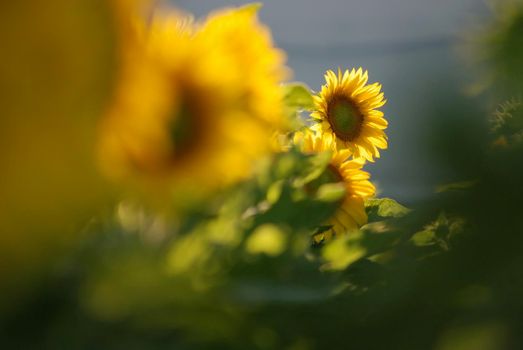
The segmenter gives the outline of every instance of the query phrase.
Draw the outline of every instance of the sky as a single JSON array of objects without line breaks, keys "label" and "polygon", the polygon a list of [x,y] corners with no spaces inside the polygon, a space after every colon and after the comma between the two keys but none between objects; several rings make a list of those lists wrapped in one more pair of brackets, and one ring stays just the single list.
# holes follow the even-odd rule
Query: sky
[{"label": "sky", "polygon": [[[463,60],[458,57],[456,48],[464,31],[486,15],[489,11],[483,0],[266,0],[260,12],[260,19],[271,28],[275,43],[287,52],[289,66],[293,72],[292,80],[304,82],[317,92],[323,83],[323,74],[328,69],[363,67],[369,71],[369,82],[382,82],[387,102],[383,109],[389,122],[387,133],[389,140],[389,147],[375,163],[367,166],[382,196],[390,196],[407,203],[423,198],[431,193],[445,175],[430,161],[423,146],[426,136],[431,133],[431,126],[427,119],[430,114],[426,102],[431,101],[431,93],[435,90],[444,90],[449,86],[465,87],[471,80],[464,73]],[[214,9],[249,3],[244,1],[210,0],[173,0],[172,4],[201,17]]]}]

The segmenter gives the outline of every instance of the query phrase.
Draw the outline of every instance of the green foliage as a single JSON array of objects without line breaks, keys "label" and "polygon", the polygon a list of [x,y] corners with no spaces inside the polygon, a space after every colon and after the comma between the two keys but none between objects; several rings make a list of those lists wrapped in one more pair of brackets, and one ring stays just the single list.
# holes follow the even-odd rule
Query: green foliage
[{"label": "green foliage", "polygon": [[292,123],[292,127],[296,130],[300,128],[303,124],[301,116],[301,112],[312,109],[314,107],[314,103],[311,91],[305,84],[297,82],[287,84],[283,87],[284,95],[284,101],[286,108],[286,112],[289,119]]},{"label": "green foliage", "polygon": [[519,142],[523,139],[523,105],[520,99],[512,98],[500,104],[491,117],[491,130],[496,141],[499,146],[507,146]]},{"label": "green foliage", "polygon": [[411,239],[414,245],[422,247],[433,246],[437,246],[438,250],[449,250],[450,248],[451,241],[454,235],[458,234],[463,231],[464,221],[458,218],[449,218],[442,212],[435,221],[424,227],[422,231],[416,232]]},{"label": "green foliage", "polygon": [[313,109],[314,105],[313,99],[309,88],[303,83],[295,82],[284,86],[284,100],[286,105],[298,109]]},{"label": "green foliage", "polygon": [[395,201],[395,200],[388,198],[374,198],[366,200],[366,209],[368,217],[369,222],[379,221],[384,218],[397,217],[405,216],[410,210]]},{"label": "green foliage", "polygon": [[523,4],[519,1],[501,1],[494,6],[497,14],[486,35],[486,48],[490,63],[493,68],[493,78],[504,93],[508,93],[515,92],[510,90],[516,89],[519,93],[523,92],[522,88],[521,79],[523,76],[523,67],[521,63],[523,60],[523,45],[521,38],[523,35]]}]

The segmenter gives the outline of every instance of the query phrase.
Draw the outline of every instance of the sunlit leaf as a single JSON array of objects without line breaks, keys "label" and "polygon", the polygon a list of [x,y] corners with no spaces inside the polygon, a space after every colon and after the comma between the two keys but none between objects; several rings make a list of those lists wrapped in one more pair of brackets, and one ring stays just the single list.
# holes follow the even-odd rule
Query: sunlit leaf
[{"label": "sunlit leaf", "polygon": [[363,257],[366,253],[366,250],[354,241],[343,239],[335,239],[327,244],[323,249],[322,254],[324,258],[328,263],[325,267],[326,269],[343,270],[352,263]]},{"label": "sunlit leaf", "polygon": [[329,202],[333,202],[338,201],[344,197],[346,193],[345,185],[341,183],[328,183],[320,186],[317,192],[316,198],[321,201]]},{"label": "sunlit leaf", "polygon": [[266,224],[257,228],[248,239],[246,243],[246,250],[252,254],[258,254],[263,253],[272,256],[280,255],[284,251],[286,244],[286,238],[284,233],[276,225]]},{"label": "sunlit leaf", "polygon": [[436,240],[434,231],[430,230],[426,230],[415,233],[411,239],[416,246],[426,246],[436,244]]},{"label": "sunlit leaf", "polygon": [[292,83],[284,86],[284,101],[286,105],[295,109],[310,109],[314,107],[312,95],[310,90],[305,84],[301,83]]},{"label": "sunlit leaf", "polygon": [[400,204],[394,200],[390,198],[373,198],[366,200],[365,205],[369,222],[371,222],[383,220],[383,218],[394,218],[401,217],[407,214],[410,210]]}]

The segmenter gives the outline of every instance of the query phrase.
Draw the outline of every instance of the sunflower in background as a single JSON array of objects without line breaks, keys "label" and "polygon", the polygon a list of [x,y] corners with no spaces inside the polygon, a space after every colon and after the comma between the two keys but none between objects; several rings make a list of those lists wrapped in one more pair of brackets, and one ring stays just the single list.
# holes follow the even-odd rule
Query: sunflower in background
[{"label": "sunflower in background", "polygon": [[198,36],[210,48],[209,52],[214,58],[222,61],[223,65],[237,68],[228,71],[228,78],[233,86],[237,87],[238,98],[248,113],[269,123],[278,125],[285,124],[286,120],[282,116],[283,101],[282,89],[277,87],[288,75],[288,69],[284,66],[286,55],[282,50],[275,48],[269,28],[262,25],[258,22],[256,14],[260,7],[260,4],[253,4],[233,10],[227,9],[211,13],[206,21],[200,29]]},{"label": "sunflower in background", "polygon": [[255,7],[246,7],[223,11],[212,15],[205,23],[195,23],[187,16],[173,11],[154,15],[149,26],[137,25],[136,45],[130,46],[115,101],[101,127],[100,153],[103,167],[113,178],[148,184],[147,189],[156,188],[163,193],[168,189],[177,192],[179,198],[195,197],[249,176],[255,161],[271,152],[273,134],[284,125],[282,101],[279,84],[284,75],[283,55],[273,47],[268,30],[257,21]]},{"label": "sunflower in background", "polygon": [[371,162],[380,156],[378,149],[387,149],[387,139],[384,131],[388,124],[384,118],[384,114],[377,109],[381,107],[386,103],[379,82],[367,85],[368,73],[360,68],[357,70],[353,69],[342,72],[339,68],[337,76],[333,71],[327,71],[325,75],[326,82],[318,95],[314,97],[315,109],[310,116],[319,123],[312,128],[322,133],[331,134],[335,139],[338,148],[347,148],[357,158],[362,157]]},{"label": "sunflower in background", "polygon": [[309,153],[332,152],[331,160],[325,171],[318,180],[322,183],[343,183],[346,192],[340,203],[338,208],[333,216],[325,223],[330,229],[314,236],[314,239],[316,243],[329,238],[333,236],[345,234],[357,229],[367,223],[367,215],[365,211],[364,199],[375,195],[375,186],[369,181],[370,175],[361,169],[366,161],[362,158],[349,159],[351,152],[346,149],[336,149],[335,140],[330,134],[319,135],[308,131],[303,132],[297,132],[294,137],[294,143],[299,146],[301,151],[305,153]]}]

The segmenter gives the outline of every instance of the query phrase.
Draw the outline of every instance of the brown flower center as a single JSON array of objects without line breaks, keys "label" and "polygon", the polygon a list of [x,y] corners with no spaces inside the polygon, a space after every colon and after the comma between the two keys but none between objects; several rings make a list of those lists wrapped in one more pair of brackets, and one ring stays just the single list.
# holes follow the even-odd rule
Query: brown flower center
[{"label": "brown flower center", "polygon": [[194,145],[195,135],[198,131],[198,127],[194,112],[191,107],[190,101],[183,101],[174,113],[175,114],[171,119],[168,126],[169,128],[169,136],[173,146],[173,156],[179,157],[189,152]]},{"label": "brown flower center", "polygon": [[327,118],[332,129],[338,138],[344,141],[351,141],[359,136],[363,122],[363,116],[358,109],[350,99],[344,96],[335,96],[332,101],[328,104],[327,113]]},{"label": "brown flower center", "polygon": [[171,166],[182,161],[184,161],[192,157],[195,152],[201,147],[208,135],[209,129],[205,127],[206,119],[211,110],[209,105],[200,102],[200,96],[206,92],[187,84],[182,84],[183,91],[177,104],[173,104],[171,114],[167,119],[167,133],[171,147],[169,154],[169,162]]}]

